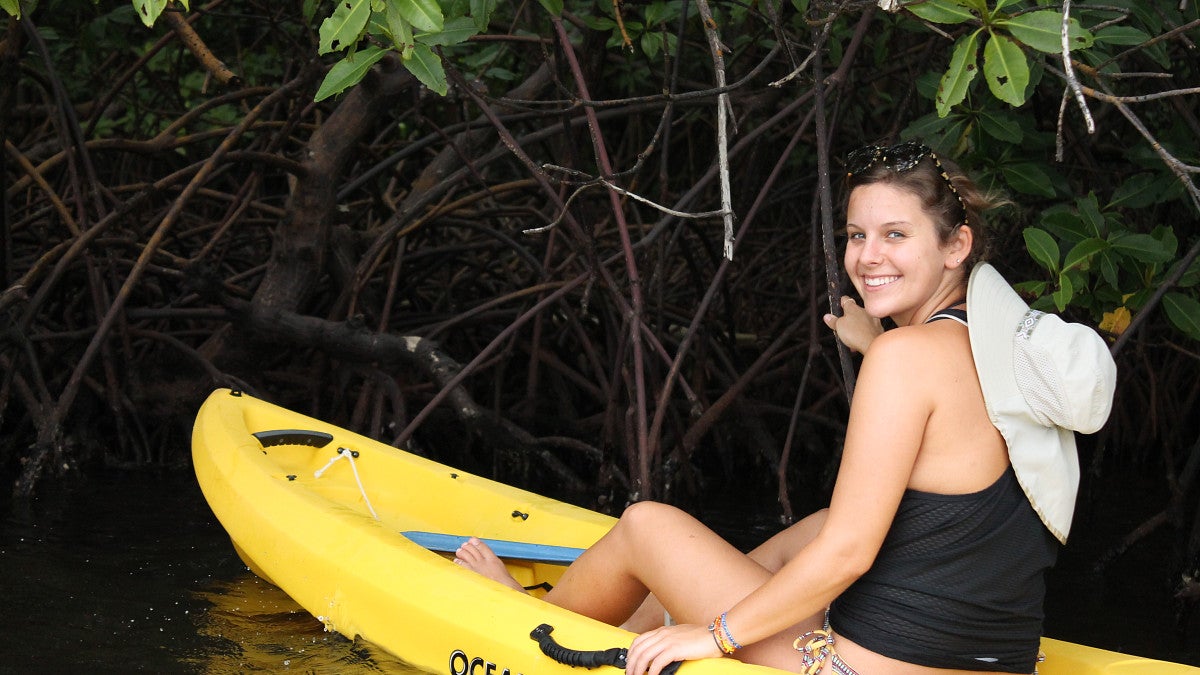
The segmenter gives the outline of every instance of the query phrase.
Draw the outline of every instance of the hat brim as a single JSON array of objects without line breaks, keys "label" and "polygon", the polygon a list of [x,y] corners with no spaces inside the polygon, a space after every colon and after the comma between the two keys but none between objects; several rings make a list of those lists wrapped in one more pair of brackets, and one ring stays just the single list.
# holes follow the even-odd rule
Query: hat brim
[{"label": "hat brim", "polygon": [[978,264],[973,269],[968,282],[967,303],[969,335],[972,353],[989,418],[1005,439],[1011,464],[1025,494],[1047,528],[1064,544],[1072,521],[1079,477],[1078,459],[1073,432],[1064,429],[1045,426],[1032,417],[1018,383],[1014,361],[1014,341],[1019,327],[1030,308],[990,264]]}]

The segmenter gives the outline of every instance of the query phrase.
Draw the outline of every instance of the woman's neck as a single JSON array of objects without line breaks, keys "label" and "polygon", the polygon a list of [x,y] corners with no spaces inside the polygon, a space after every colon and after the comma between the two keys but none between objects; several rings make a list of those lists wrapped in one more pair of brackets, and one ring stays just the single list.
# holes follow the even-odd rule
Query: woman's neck
[{"label": "woman's neck", "polygon": [[897,326],[922,324],[939,311],[965,304],[966,288],[957,285],[941,292],[936,293],[928,300],[906,317],[898,316],[891,317]]}]

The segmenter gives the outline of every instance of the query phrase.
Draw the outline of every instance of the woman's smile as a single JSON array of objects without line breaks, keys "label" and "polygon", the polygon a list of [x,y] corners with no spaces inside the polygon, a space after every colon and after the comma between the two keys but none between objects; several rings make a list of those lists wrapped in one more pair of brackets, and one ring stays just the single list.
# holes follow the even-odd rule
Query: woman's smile
[{"label": "woman's smile", "polygon": [[863,279],[864,285],[868,287],[879,287],[887,285],[899,280],[901,276],[891,275],[893,276],[872,277],[864,276]]}]

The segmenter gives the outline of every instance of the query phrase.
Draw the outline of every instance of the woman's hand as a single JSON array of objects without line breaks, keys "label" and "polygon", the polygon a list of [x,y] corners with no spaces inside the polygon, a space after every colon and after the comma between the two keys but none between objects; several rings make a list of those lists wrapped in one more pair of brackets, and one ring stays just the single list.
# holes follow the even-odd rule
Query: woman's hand
[{"label": "woman's hand", "polygon": [[672,662],[696,659],[718,657],[723,655],[710,632],[704,626],[687,624],[665,626],[642,634],[636,637],[628,650],[626,670],[627,675],[659,675],[660,671]]},{"label": "woman's hand", "polygon": [[840,299],[843,314],[840,318],[832,314],[825,314],[823,318],[826,324],[847,347],[854,351],[865,354],[871,342],[883,332],[881,321],[872,317],[849,296],[844,296]]}]

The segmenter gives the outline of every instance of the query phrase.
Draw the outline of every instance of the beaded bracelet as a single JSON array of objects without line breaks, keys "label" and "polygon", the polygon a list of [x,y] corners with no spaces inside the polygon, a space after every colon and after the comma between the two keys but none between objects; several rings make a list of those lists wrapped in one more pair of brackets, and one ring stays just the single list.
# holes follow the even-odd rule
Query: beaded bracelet
[{"label": "beaded bracelet", "polygon": [[725,612],[720,615],[720,624],[724,635],[733,646],[736,649],[741,649],[742,645],[735,640],[728,628],[727,622],[726,620],[727,612]]},{"label": "beaded bracelet", "polygon": [[713,635],[715,641],[719,649],[725,654],[732,654],[743,647],[732,636],[728,628],[726,617],[727,611],[712,621],[708,629]]}]

